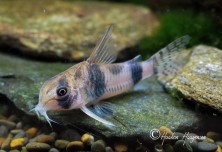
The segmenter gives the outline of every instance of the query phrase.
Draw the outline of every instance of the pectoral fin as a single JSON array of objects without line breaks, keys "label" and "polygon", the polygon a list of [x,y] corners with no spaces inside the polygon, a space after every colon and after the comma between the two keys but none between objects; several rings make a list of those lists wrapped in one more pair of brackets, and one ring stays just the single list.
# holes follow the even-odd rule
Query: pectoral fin
[{"label": "pectoral fin", "polygon": [[84,113],[98,121],[106,125],[107,126],[111,127],[116,126],[114,124],[100,117],[94,113],[88,108],[85,106],[84,106],[80,108]]},{"label": "pectoral fin", "polygon": [[110,118],[114,116],[113,105],[114,104],[110,104],[112,103],[102,101],[102,102],[99,103],[95,105],[94,106],[92,109],[93,112],[97,115],[103,117],[108,117]]}]

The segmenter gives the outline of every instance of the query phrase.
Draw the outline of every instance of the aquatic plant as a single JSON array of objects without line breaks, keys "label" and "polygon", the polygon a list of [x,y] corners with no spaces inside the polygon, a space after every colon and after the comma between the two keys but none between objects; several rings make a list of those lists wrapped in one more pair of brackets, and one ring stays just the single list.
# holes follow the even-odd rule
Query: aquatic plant
[{"label": "aquatic plant", "polygon": [[218,48],[222,48],[222,35],[213,19],[206,14],[202,13],[198,13],[191,10],[173,10],[175,11],[170,11],[159,14],[160,24],[159,28],[158,28],[152,36],[143,38],[140,42],[139,45],[140,54],[141,54],[147,58],[173,40],[179,37],[187,34],[191,36],[192,40],[190,44],[188,45],[192,46],[198,44],[205,44],[218,47]]}]

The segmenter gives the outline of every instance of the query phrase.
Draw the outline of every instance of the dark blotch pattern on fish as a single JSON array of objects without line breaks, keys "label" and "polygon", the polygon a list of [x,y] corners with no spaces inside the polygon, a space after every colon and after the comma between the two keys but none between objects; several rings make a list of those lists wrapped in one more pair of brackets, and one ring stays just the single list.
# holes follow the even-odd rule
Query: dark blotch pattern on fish
[{"label": "dark blotch pattern on fish", "polygon": [[59,80],[57,88],[58,89],[62,87],[68,87],[68,83],[65,76],[64,76]]},{"label": "dark blotch pattern on fish", "polygon": [[63,109],[69,109],[69,107],[70,107],[72,103],[69,101],[71,101],[69,97],[69,95],[66,96],[60,99],[58,99],[58,105],[61,107],[63,107]]},{"label": "dark blotch pattern on fish", "polygon": [[128,64],[130,65],[131,75],[134,85],[135,84],[142,79],[142,74],[143,70],[140,64],[135,64],[137,63],[134,64],[130,63],[132,64]]},{"label": "dark blotch pattern on fish", "polygon": [[105,78],[104,74],[100,69],[99,65],[95,64],[91,64],[93,65],[90,65],[89,70],[89,78],[91,85],[91,87],[93,90],[91,95],[97,97],[101,97],[105,92],[106,87],[105,82]]},{"label": "dark blotch pattern on fish", "polygon": [[77,68],[76,72],[75,70],[74,79],[76,80],[82,77],[82,72],[81,68]]},{"label": "dark blotch pattern on fish", "polygon": [[113,74],[116,75],[120,73],[122,71],[123,67],[120,65],[111,65],[109,66],[108,67],[109,71]]}]

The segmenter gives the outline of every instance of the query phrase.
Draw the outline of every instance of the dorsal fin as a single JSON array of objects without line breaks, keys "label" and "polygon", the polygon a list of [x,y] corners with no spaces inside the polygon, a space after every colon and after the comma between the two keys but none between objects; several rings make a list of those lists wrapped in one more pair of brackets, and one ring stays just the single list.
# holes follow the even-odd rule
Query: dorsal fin
[{"label": "dorsal fin", "polygon": [[107,44],[110,38],[111,38],[112,30],[112,24],[106,31],[103,36],[99,41],[95,47],[92,53],[88,59],[86,60],[90,63],[111,63],[115,61],[116,59],[117,53],[114,48],[114,46],[110,45]]},{"label": "dorsal fin", "polygon": [[141,62],[142,60],[142,59],[141,55],[137,55],[137,56],[130,60],[126,61],[126,63],[130,63]]}]

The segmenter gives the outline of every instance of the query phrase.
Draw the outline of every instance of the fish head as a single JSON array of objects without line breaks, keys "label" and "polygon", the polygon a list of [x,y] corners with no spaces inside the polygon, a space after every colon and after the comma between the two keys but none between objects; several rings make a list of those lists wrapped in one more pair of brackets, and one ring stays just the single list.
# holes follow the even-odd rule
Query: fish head
[{"label": "fish head", "polygon": [[38,116],[39,115],[43,115],[49,123],[50,120],[51,121],[48,117],[46,113],[49,110],[61,110],[76,109],[80,108],[83,104],[79,88],[75,88],[72,81],[74,81],[68,77],[68,76],[60,74],[46,81],[43,85],[40,90],[39,97],[39,101],[37,105],[34,109]]}]

